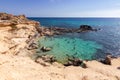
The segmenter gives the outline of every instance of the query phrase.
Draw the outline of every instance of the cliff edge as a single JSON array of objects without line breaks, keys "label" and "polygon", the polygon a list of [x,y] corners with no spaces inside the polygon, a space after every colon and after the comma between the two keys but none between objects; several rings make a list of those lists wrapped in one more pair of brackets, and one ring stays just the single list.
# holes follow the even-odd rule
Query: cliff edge
[{"label": "cliff edge", "polygon": [[36,36],[39,35],[36,29],[36,27],[38,27],[40,25],[39,22],[34,21],[30,20],[27,19],[24,15],[20,15],[16,16],[11,14],[4,13],[0,13],[0,45],[1,43],[0,48],[0,54],[13,54],[15,55],[21,53],[22,50],[27,49],[29,42],[33,40],[31,39],[35,39]]}]

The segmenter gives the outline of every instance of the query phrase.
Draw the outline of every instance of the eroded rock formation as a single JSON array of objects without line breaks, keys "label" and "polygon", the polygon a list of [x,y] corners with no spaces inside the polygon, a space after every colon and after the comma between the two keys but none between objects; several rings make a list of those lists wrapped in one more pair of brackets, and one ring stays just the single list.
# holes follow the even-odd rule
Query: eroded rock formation
[{"label": "eroded rock formation", "polygon": [[38,29],[37,29],[40,34],[43,35],[48,36],[59,35],[67,33],[78,33],[92,31],[97,31],[101,29],[95,29],[88,25],[81,25],[80,28],[67,28],[53,27],[38,27]]},{"label": "eroded rock formation", "polygon": [[[23,15],[13,16],[15,15],[4,13],[0,13],[0,45],[1,43],[0,48],[0,53],[5,54],[5,53],[7,54],[11,53],[9,54],[17,54],[21,52],[23,52],[21,51],[27,49],[27,47],[33,43],[36,36],[37,37],[39,35],[36,29],[37,26],[38,28],[39,24],[38,22],[29,20]],[[32,46],[33,48],[33,45]]]}]

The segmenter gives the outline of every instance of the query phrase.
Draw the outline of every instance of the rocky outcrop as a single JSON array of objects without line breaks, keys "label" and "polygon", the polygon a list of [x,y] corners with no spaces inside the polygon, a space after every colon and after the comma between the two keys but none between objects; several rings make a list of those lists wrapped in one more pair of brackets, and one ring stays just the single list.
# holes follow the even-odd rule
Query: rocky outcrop
[{"label": "rocky outcrop", "polygon": [[38,47],[37,43],[35,43],[34,41],[30,43],[28,47],[28,50],[37,49],[38,49]]},{"label": "rocky outcrop", "polygon": [[71,66],[71,65],[75,66],[79,66],[84,62],[82,60],[78,59],[68,59],[68,62],[63,65],[67,66]]},{"label": "rocky outcrop", "polygon": [[81,25],[80,28],[67,28],[53,27],[38,27],[38,29],[37,29],[39,33],[43,36],[44,34],[44,36],[48,36],[59,35],[67,33],[78,33],[92,31],[97,31],[101,29],[93,29],[91,26],[87,25]]},{"label": "rocky outcrop", "polygon": [[[42,64],[45,63],[44,65],[45,66],[45,64],[48,64],[49,62],[51,65],[53,62],[56,62],[56,60],[55,57],[51,55],[41,55],[41,56],[36,57],[35,62]],[[45,63],[46,61],[47,63]],[[41,62],[43,62],[41,63]]]},{"label": "rocky outcrop", "polygon": [[94,31],[98,31],[100,29],[94,29],[92,26],[88,25],[80,25],[80,28],[76,30],[77,32],[78,33],[83,32]]},{"label": "rocky outcrop", "polygon": [[39,36],[38,31],[37,33],[37,28],[35,28],[39,26],[39,23],[34,21],[29,20],[23,15],[19,15],[17,16],[5,13],[0,13],[0,45],[1,43],[0,48],[0,53],[5,54],[12,54],[16,55],[17,54],[22,53],[23,50],[27,50],[30,47],[32,49],[34,48],[35,50],[37,46],[34,45],[36,44],[33,44],[35,40],[36,37]]},{"label": "rocky outcrop", "polygon": [[19,20],[17,21],[22,20],[29,20],[24,16],[26,15],[15,15],[4,13],[0,13],[0,20],[11,20],[15,21]]},{"label": "rocky outcrop", "polygon": [[13,17],[13,15],[11,14],[4,13],[0,13],[0,20],[11,20]]},{"label": "rocky outcrop", "polygon": [[13,27],[13,26],[17,25],[17,23],[10,21],[1,21],[0,23],[0,27],[4,27],[9,26]]},{"label": "rocky outcrop", "polygon": [[99,61],[101,62],[108,65],[111,65],[111,61],[112,57],[111,55],[107,55],[105,59]]},{"label": "rocky outcrop", "polygon": [[18,15],[18,16],[10,14],[4,13],[0,13],[0,27],[3,26],[3,27],[8,26],[14,26],[18,24],[23,24],[35,26],[39,26],[39,22],[34,21],[30,20],[29,20],[24,16],[26,15]]},{"label": "rocky outcrop", "polygon": [[81,24],[80,29],[84,31],[89,30],[93,30],[93,28],[91,26],[87,25],[82,25]]},{"label": "rocky outcrop", "polygon": [[63,65],[66,66],[80,66],[84,68],[87,68],[87,66],[84,62],[84,61],[77,58],[73,57],[72,58],[68,57],[68,62]]}]

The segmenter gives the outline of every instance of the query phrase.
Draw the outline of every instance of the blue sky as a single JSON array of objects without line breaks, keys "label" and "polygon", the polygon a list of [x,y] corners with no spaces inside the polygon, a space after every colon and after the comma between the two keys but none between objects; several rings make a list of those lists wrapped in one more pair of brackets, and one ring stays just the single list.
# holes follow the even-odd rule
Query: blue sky
[{"label": "blue sky", "polygon": [[0,3],[0,12],[5,12],[14,14],[18,15],[16,14],[25,14],[26,16],[39,17],[120,17],[120,0],[1,0]]}]

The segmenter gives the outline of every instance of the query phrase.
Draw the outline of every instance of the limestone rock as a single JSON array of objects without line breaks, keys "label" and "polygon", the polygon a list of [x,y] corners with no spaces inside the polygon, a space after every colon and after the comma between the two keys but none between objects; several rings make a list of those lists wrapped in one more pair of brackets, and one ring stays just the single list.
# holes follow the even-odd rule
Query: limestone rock
[{"label": "limestone rock", "polygon": [[[83,63],[83,61],[77,58],[68,58],[68,62],[63,65],[68,66],[72,66],[70,65],[77,66],[81,66]],[[85,64],[84,63],[84,65],[85,65]]]},{"label": "limestone rock", "polygon": [[39,59],[39,58],[43,60],[43,61],[48,63],[52,63],[56,61],[55,57],[51,55],[40,55],[42,56],[37,56],[35,60],[35,61]]},{"label": "limestone rock", "polygon": [[24,16],[26,15],[18,15],[18,16],[10,14],[4,13],[0,13],[0,26],[11,26],[19,24],[25,24],[35,26],[40,26],[40,23],[36,21],[29,20]]},{"label": "limestone rock", "polygon": [[9,44],[6,44],[4,41],[0,41],[0,53],[4,53],[8,51],[9,49]]},{"label": "limestone rock", "polygon": [[91,26],[87,25],[82,25],[81,24],[80,29],[84,31],[89,30],[93,30]]},{"label": "limestone rock", "polygon": [[47,47],[43,47],[40,49],[44,52],[52,51],[51,50],[51,48]]},{"label": "limestone rock", "polygon": [[102,62],[104,64],[111,65],[112,64],[111,61],[112,57],[111,59],[112,56],[111,55],[107,55],[105,59],[104,60],[100,60],[100,62]]},{"label": "limestone rock", "polygon": [[106,64],[111,65],[111,55],[107,55],[104,61],[105,63]]},{"label": "limestone rock", "polygon": [[[16,54],[15,55],[20,53],[21,50],[25,49],[27,49],[25,48],[29,46],[29,42],[33,41],[33,39],[34,39],[38,36],[35,36],[37,32],[37,28],[35,28],[41,25],[38,22],[29,20],[24,16],[26,15],[18,15],[18,16],[10,14],[4,13],[0,13],[0,45],[1,43],[0,48],[0,53],[12,54]],[[29,38],[29,36],[33,37],[35,38]],[[35,45],[34,46],[35,48]]]}]

